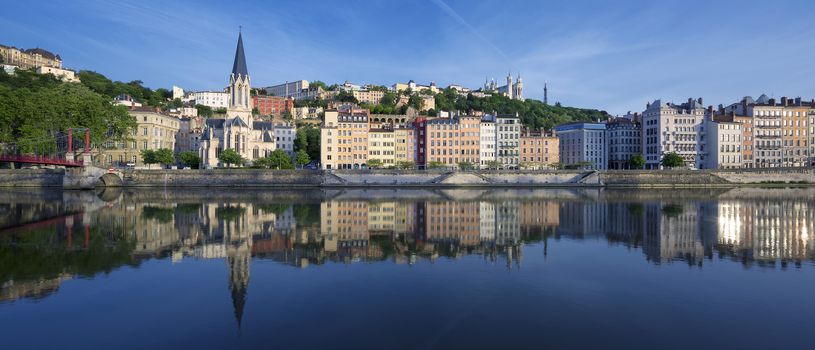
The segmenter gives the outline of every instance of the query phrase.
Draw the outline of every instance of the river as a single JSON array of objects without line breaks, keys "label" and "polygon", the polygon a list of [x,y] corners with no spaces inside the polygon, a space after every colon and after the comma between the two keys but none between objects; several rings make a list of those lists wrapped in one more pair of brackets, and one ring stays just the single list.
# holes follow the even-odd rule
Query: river
[{"label": "river", "polygon": [[447,349],[570,348],[687,349],[808,348],[811,316],[815,303],[815,188],[732,188],[669,190],[561,189],[332,189],[328,190],[198,189],[108,189],[94,191],[0,190],[0,336],[6,349],[67,349],[274,348]]}]

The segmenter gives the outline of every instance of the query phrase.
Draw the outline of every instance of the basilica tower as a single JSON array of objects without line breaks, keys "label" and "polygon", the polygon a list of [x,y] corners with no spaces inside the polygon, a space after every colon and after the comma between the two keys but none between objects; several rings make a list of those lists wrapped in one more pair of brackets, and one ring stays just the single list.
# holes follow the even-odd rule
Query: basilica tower
[{"label": "basilica tower", "polygon": [[513,79],[511,75],[511,73],[509,73],[506,79],[507,83],[506,88],[507,98],[508,96],[510,100],[514,98],[513,93],[514,86],[513,83]]},{"label": "basilica tower", "polygon": [[523,95],[523,82],[520,73],[519,74],[518,72],[517,81],[514,88],[514,97],[515,99],[523,101],[524,100]]}]

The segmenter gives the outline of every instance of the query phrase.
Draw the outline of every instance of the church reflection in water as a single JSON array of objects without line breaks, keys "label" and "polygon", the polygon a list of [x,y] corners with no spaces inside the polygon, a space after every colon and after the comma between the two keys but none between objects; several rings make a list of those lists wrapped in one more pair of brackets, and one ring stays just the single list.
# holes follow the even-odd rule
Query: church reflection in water
[{"label": "church reflection in water", "polygon": [[[812,196],[762,192],[750,193],[655,193],[649,196],[624,192],[541,192],[521,193],[436,193],[432,196],[325,195],[314,201],[314,194],[222,197],[121,194],[114,200],[93,206],[93,201],[63,197],[56,200],[8,200],[3,206],[0,239],[0,260],[14,262],[0,267],[1,301],[44,297],[58,290],[60,283],[75,276],[89,276],[125,265],[136,266],[146,259],[222,259],[229,268],[229,284],[236,320],[240,323],[246,298],[252,259],[266,259],[301,268],[319,264],[388,261],[401,265],[474,255],[514,270],[523,266],[523,244],[540,244],[545,255],[552,239],[600,240],[639,249],[647,261],[658,264],[679,260],[695,267],[718,258],[749,265],[786,267],[814,259],[815,203]],[[10,216],[24,219],[15,222]]]}]

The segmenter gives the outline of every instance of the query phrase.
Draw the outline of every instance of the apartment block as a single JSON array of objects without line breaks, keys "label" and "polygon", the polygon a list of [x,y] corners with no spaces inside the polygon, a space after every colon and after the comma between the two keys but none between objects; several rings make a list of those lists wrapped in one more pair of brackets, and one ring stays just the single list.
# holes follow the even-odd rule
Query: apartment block
[{"label": "apartment block", "polygon": [[458,167],[459,163],[465,162],[475,166],[480,164],[479,158],[480,150],[480,118],[471,116],[460,116],[451,118],[439,118],[426,121],[427,129],[426,137],[427,153],[427,160],[428,164],[432,163],[441,164],[448,167]]},{"label": "apartment block", "polygon": [[537,132],[525,132],[520,137],[520,165],[525,168],[532,169],[544,169],[555,163],[559,163],[559,139],[552,134],[547,134],[539,131]]},{"label": "apartment block", "polygon": [[690,98],[686,103],[678,104],[657,100],[647,105],[646,109],[642,114],[642,147],[647,169],[660,169],[662,159],[665,154],[674,152],[683,158],[686,168],[698,168],[702,161],[699,153],[704,152],[704,141],[699,136],[704,134],[702,130],[705,112],[703,105],[703,100],[700,98],[695,100]]},{"label": "apartment block", "polygon": [[330,110],[325,112],[325,117],[321,131],[321,168],[326,169],[359,169],[364,168],[368,157],[368,147],[369,117],[367,110],[353,109],[346,110]]},{"label": "apartment block", "polygon": [[560,162],[563,166],[584,169],[606,169],[608,164],[608,157],[606,137],[606,124],[602,123],[576,122],[559,125],[555,127],[555,132],[559,140],[559,152]]}]

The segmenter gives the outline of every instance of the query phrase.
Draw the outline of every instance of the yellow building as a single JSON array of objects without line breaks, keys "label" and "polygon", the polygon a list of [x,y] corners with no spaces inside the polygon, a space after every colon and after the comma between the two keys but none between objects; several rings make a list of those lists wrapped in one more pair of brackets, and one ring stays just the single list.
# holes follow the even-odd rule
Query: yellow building
[{"label": "yellow building", "polygon": [[370,202],[368,205],[368,212],[367,216],[368,226],[368,231],[372,233],[390,233],[394,231],[396,226],[395,215],[397,203],[393,201],[387,202]]},{"label": "yellow building", "polygon": [[372,160],[376,159],[382,161],[382,166],[386,168],[395,166],[396,162],[396,146],[395,133],[393,129],[370,129],[368,135],[368,159]]},{"label": "yellow building", "polygon": [[102,153],[95,161],[103,165],[120,165],[144,166],[140,151],[149,149],[154,150],[164,148],[175,150],[176,135],[180,128],[180,120],[175,117],[159,113],[155,109],[148,107],[132,109],[129,113],[136,121],[138,126],[127,141],[117,142],[109,141],[102,146]]},{"label": "yellow building", "polygon": [[394,130],[395,136],[395,161],[397,166],[401,162],[411,162],[415,165],[416,160],[415,153],[416,155],[415,128],[398,128]]}]

